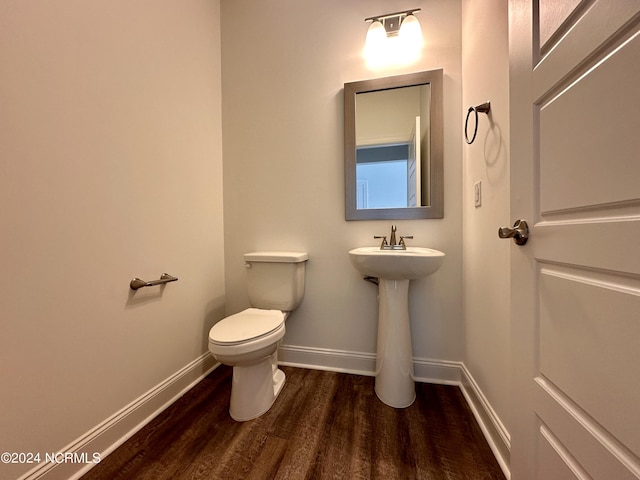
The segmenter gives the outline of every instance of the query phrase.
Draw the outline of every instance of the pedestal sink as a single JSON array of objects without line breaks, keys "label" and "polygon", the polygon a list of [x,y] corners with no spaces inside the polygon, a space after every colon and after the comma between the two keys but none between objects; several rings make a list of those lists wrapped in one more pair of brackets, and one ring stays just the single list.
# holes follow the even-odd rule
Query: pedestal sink
[{"label": "pedestal sink", "polygon": [[440,268],[445,254],[437,250],[421,247],[406,247],[406,250],[383,250],[378,247],[361,247],[349,251],[351,263],[363,275],[378,278],[379,304],[375,383],[375,391],[378,398],[386,404],[396,408],[408,407],[415,399],[415,390],[408,302],[408,292],[410,280],[428,276]]}]

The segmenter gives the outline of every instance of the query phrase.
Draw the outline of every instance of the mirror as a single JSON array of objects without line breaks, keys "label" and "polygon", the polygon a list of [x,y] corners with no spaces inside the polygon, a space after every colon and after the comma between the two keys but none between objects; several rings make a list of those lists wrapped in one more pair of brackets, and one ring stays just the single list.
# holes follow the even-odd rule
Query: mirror
[{"label": "mirror", "polygon": [[443,218],[443,71],[440,69],[404,75],[348,83],[344,84],[345,170],[345,220]]}]

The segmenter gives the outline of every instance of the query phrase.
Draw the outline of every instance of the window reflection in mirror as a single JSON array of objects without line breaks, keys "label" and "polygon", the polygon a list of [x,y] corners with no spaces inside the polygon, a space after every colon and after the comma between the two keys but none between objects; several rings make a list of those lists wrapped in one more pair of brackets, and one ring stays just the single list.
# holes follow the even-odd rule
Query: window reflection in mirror
[{"label": "window reflection in mirror", "polygon": [[349,83],[345,84],[345,192],[347,220],[428,218],[443,218],[442,149],[443,138],[442,117],[442,70],[424,72]]}]

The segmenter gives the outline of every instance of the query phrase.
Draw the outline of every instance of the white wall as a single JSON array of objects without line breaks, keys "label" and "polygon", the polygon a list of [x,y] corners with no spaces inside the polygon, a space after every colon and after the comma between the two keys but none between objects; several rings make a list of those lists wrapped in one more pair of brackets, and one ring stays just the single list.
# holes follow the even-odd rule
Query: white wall
[{"label": "white wall", "polygon": [[[224,314],[224,265],[223,248],[219,6],[217,1],[193,0],[184,1],[156,0],[89,2],[80,0],[28,1],[0,0],[0,222],[1,228],[0,311],[0,451],[49,452],[60,449],[207,351],[207,329]],[[165,271],[180,277],[176,283],[131,294],[128,281],[136,275],[151,281]],[[34,465],[0,465],[0,478],[14,478]]]},{"label": "white wall", "polygon": [[[357,0],[324,0],[260,2],[249,0],[222,0],[222,39],[225,242],[227,313],[234,313],[248,306],[244,278],[242,253],[262,249],[300,250],[309,252],[306,293],[302,304],[288,320],[284,345],[374,354],[377,322],[377,287],[364,281],[350,264],[347,252],[353,247],[376,244],[375,234],[389,234],[391,221],[344,221],[343,83],[353,81],[438,68],[444,68],[445,152],[445,219],[439,220],[396,221],[399,233],[415,235],[411,243],[443,250],[447,256],[441,270],[431,277],[413,283],[410,294],[415,357],[460,361],[463,357],[461,218],[461,47],[460,2]],[[426,43],[420,63],[408,67],[374,71],[367,70],[361,54],[368,25],[363,18],[409,8],[421,8],[419,15]]]},{"label": "white wall", "polygon": [[[465,338],[465,364],[500,419],[506,423],[509,409],[509,364],[510,314],[509,293],[510,283],[509,254],[510,242],[496,237],[499,226],[511,226],[513,220],[510,216],[509,160],[508,33],[507,3],[503,0],[487,0],[482,2],[463,0],[463,52],[462,61],[464,110],[489,100],[492,104],[489,116],[480,113],[477,138],[473,144],[464,146],[463,195],[463,259]],[[474,183],[482,181],[482,207],[474,207]],[[473,133],[473,117],[469,122],[469,136]]]}]

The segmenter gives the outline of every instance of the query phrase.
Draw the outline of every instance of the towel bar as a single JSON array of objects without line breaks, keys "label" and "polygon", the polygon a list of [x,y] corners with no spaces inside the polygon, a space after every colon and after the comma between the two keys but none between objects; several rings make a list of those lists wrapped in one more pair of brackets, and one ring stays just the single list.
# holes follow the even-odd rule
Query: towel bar
[{"label": "towel bar", "polygon": [[178,280],[178,278],[166,273],[163,273],[160,278],[161,279],[150,281],[145,281],[139,278],[135,278],[131,280],[130,285],[131,290],[137,290],[143,287],[155,286],[164,284]]}]

